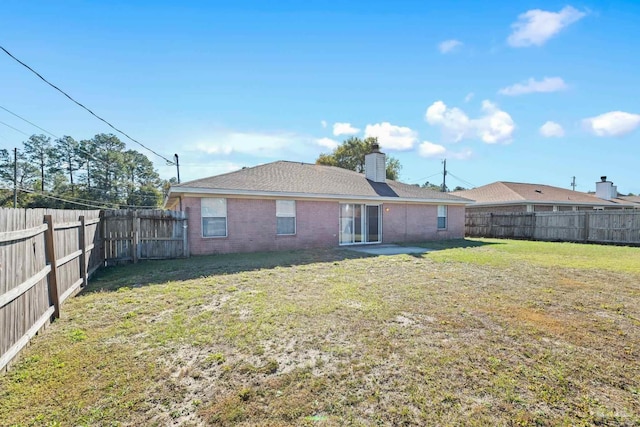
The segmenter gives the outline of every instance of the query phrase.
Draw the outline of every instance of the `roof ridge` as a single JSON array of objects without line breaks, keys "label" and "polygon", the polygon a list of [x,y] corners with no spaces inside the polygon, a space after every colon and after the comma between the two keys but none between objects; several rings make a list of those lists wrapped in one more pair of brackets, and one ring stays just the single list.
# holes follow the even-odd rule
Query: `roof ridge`
[{"label": "roof ridge", "polygon": [[520,199],[521,200],[527,200],[526,198],[516,191],[508,186],[507,184],[509,183],[514,184],[522,184],[524,183],[505,182],[499,181],[498,183],[500,184],[510,192],[516,196],[516,198]]}]

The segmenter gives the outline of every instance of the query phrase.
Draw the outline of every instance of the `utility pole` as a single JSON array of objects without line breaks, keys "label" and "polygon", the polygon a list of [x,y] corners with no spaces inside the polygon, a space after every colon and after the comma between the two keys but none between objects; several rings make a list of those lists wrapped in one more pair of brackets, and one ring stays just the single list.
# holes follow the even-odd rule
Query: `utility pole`
[{"label": "utility pole", "polygon": [[13,197],[14,195],[13,206],[15,208],[17,208],[17,148],[14,148],[14,192]]},{"label": "utility pole", "polygon": [[447,191],[446,182],[446,177],[447,173],[446,166],[446,159],[444,159],[443,162],[444,167],[443,170],[443,180],[441,192],[445,192]]},{"label": "utility pole", "polygon": [[180,178],[179,161],[179,157],[177,153],[175,154],[174,154],[176,169],[177,167],[177,179],[178,185],[180,182]]},{"label": "utility pole", "polygon": [[574,175],[572,178],[571,186],[573,190],[574,192],[576,187],[575,177]]},{"label": "utility pole", "polygon": [[72,195],[75,195],[74,183],[73,178],[73,172],[71,152],[69,150],[68,155],[68,167],[70,179],[71,189]]}]

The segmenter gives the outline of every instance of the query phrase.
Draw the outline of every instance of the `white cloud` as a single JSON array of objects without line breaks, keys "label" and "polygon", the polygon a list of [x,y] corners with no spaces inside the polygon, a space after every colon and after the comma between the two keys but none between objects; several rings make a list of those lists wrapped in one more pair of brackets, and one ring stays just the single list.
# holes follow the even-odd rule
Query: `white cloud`
[{"label": "white cloud", "polygon": [[499,90],[499,93],[508,96],[514,96],[532,93],[544,93],[555,92],[564,90],[568,87],[561,77],[546,77],[540,81],[530,78],[525,83],[517,83]]},{"label": "white cloud", "polygon": [[316,144],[321,146],[332,150],[339,146],[339,142],[336,141],[330,138],[326,138],[315,139]]},{"label": "white cloud", "polygon": [[475,119],[470,119],[465,112],[460,109],[455,107],[451,108],[447,107],[442,101],[436,101],[426,111],[425,118],[428,123],[435,126],[440,126],[445,137],[455,142],[476,137],[481,139],[486,143],[490,144],[503,142],[505,143],[511,140],[515,125],[510,115],[486,99],[482,104],[482,115]]},{"label": "white cloud", "polygon": [[472,121],[477,133],[485,143],[491,144],[501,142],[510,142],[515,126],[513,121],[510,115],[504,111],[500,110],[496,105],[485,99],[482,104],[482,110],[485,115]]},{"label": "white cloud", "polygon": [[466,103],[470,102],[473,98],[474,97],[474,93],[472,91],[465,96],[464,101]]},{"label": "white cloud", "polygon": [[418,152],[420,156],[428,158],[437,157],[443,157],[444,153],[447,151],[445,147],[441,145],[435,144],[428,141],[425,141],[420,144]]},{"label": "white cloud", "polygon": [[432,125],[437,125],[441,126],[446,138],[457,142],[463,139],[469,132],[471,128],[470,121],[467,115],[461,110],[457,108],[449,108],[441,101],[434,102],[427,110],[425,117],[427,122]]},{"label": "white cloud", "polygon": [[463,43],[459,41],[454,39],[452,39],[441,42],[438,46],[439,51],[444,54],[453,52],[455,50],[459,47],[463,45]]},{"label": "white cloud", "polygon": [[455,159],[460,160],[465,160],[470,158],[473,154],[472,150],[468,149],[463,149],[463,150],[455,152],[449,151],[447,153],[447,158]]},{"label": "white cloud", "polygon": [[395,150],[408,150],[412,148],[417,141],[417,133],[407,127],[397,126],[393,125],[388,122],[383,122],[372,125],[368,124],[365,129],[365,137],[377,137],[381,148]]},{"label": "white cloud", "polygon": [[430,141],[423,141],[420,145],[418,149],[418,153],[421,157],[430,158],[448,158],[460,160],[464,160],[470,158],[473,152],[469,149],[464,149],[460,151],[452,151],[448,150],[445,146],[429,142]]},{"label": "white cloud", "polygon": [[[242,165],[241,164],[228,161],[204,160],[201,158],[195,159],[190,156],[181,156],[180,163],[185,166],[181,168],[181,181],[183,182],[226,173],[235,171],[241,169]],[[169,166],[164,164],[158,167],[158,170],[161,176],[175,176],[176,172],[175,166]]]},{"label": "white cloud", "polygon": [[588,130],[598,136],[621,136],[629,133],[635,130],[640,124],[640,115],[619,111],[613,111],[590,118],[584,119],[583,123]]},{"label": "white cloud", "polygon": [[356,134],[360,132],[360,129],[356,128],[351,125],[351,123],[344,123],[338,122],[333,124],[333,134],[334,136],[345,135],[352,135]]},{"label": "white cloud", "polygon": [[298,139],[295,134],[281,133],[268,133],[246,132],[231,131],[217,135],[211,139],[216,142],[203,141],[199,142],[195,145],[196,150],[209,154],[217,154],[230,155],[235,153],[246,154],[265,157],[276,158],[282,155],[282,151],[295,143]]},{"label": "white cloud", "polygon": [[525,47],[534,45],[540,46],[558,33],[564,28],[576,22],[586,16],[587,12],[582,12],[570,6],[566,6],[558,12],[551,12],[538,9],[530,10],[518,16],[518,21],[511,25],[513,32],[509,36],[507,40],[508,44],[513,47]]},{"label": "white cloud", "polygon": [[325,120],[321,120],[320,122],[322,127],[325,128],[326,128],[328,124],[327,123]]},{"label": "white cloud", "polygon": [[561,137],[565,135],[564,130],[561,125],[552,121],[548,121],[542,125],[539,130],[540,134],[545,137]]}]

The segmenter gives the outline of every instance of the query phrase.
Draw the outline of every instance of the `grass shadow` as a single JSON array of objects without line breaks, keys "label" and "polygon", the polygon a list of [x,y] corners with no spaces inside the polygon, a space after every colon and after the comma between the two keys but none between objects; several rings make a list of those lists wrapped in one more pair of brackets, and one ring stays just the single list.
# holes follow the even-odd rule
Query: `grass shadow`
[{"label": "grass shadow", "polygon": [[407,243],[406,246],[411,246],[422,247],[434,250],[441,250],[461,248],[467,248],[480,247],[490,245],[501,245],[506,244],[502,242],[490,241],[485,241],[466,239],[451,239],[449,240],[441,240],[425,242],[418,243],[412,244]]},{"label": "grass shadow", "polygon": [[[132,264],[106,267],[96,273],[82,293],[87,293],[103,291],[115,291],[123,287],[138,287],[166,283],[172,281],[180,281],[218,275],[232,274],[250,271],[319,263],[332,263],[350,259],[374,257],[379,255],[352,251],[347,248],[330,248],[295,251],[281,251],[195,256],[185,259],[143,261],[137,264]],[[488,245],[503,244],[498,242],[491,242],[463,239],[455,239],[417,243],[407,243],[406,246],[414,246],[437,250],[478,247]],[[425,254],[415,254],[420,257]]]},{"label": "grass shadow", "polygon": [[334,263],[349,259],[367,258],[375,255],[355,252],[340,248],[263,252],[232,254],[193,256],[185,259],[141,261],[137,264],[132,264],[107,267],[99,270],[90,281],[83,293],[106,291],[116,291],[123,287],[139,287],[166,283],[172,281],[182,281],[218,275],[224,275],[257,270],[272,269],[278,267],[288,267],[319,263]]}]

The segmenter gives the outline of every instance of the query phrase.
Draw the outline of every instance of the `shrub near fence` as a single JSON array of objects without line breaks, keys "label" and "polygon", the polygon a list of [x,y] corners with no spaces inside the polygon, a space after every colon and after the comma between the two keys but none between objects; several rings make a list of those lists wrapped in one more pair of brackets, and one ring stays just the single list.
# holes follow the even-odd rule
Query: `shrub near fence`
[{"label": "shrub near fence", "polygon": [[66,299],[86,285],[89,275],[103,264],[99,245],[99,211],[79,211],[32,209],[0,209],[0,369],[4,368],[38,331],[59,315],[60,305]]},{"label": "shrub near fence", "polygon": [[466,235],[472,237],[509,238],[516,238],[536,240],[623,244],[640,245],[640,211],[634,210],[620,210],[616,211],[541,212],[537,213],[505,213],[495,214],[467,212],[465,224]]}]

